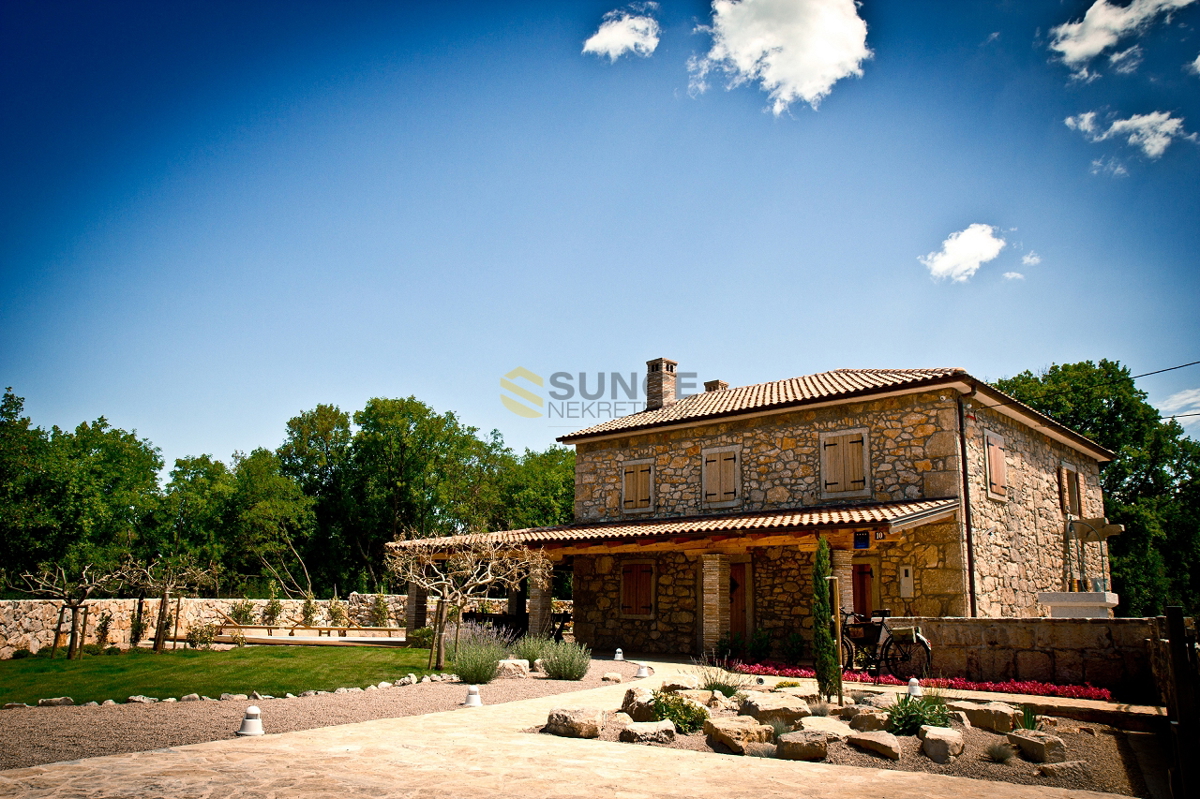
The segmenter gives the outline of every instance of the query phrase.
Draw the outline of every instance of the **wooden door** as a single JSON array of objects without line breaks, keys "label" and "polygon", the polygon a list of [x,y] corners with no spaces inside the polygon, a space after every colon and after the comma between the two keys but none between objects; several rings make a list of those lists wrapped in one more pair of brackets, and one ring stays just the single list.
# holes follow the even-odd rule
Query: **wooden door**
[{"label": "wooden door", "polygon": [[729,593],[730,611],[730,635],[739,635],[745,641],[747,633],[746,604],[747,582],[746,578],[747,570],[747,563],[732,563],[730,567],[730,589]]},{"label": "wooden door", "polygon": [[873,611],[873,570],[871,564],[854,564],[853,569],[853,607],[855,613],[867,615]]}]

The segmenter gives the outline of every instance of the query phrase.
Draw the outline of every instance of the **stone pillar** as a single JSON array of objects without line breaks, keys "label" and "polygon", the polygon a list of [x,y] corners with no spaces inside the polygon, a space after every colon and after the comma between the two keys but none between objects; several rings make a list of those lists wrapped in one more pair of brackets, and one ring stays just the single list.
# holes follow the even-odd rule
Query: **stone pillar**
[{"label": "stone pillar", "polygon": [[701,556],[701,609],[702,627],[701,644],[704,652],[714,649],[721,638],[730,632],[730,570],[727,556],[722,554],[706,554]]},{"label": "stone pillar", "polygon": [[414,630],[427,626],[427,593],[415,584],[410,582],[408,588],[406,607],[406,635]]},{"label": "stone pillar", "polygon": [[852,566],[853,550],[831,549],[831,567],[832,575],[838,578],[841,612],[850,612],[854,610],[853,582],[853,570]]},{"label": "stone pillar", "polygon": [[506,614],[518,616],[527,613],[526,598],[526,592],[524,588],[520,588],[510,590],[507,595]]},{"label": "stone pillar", "polygon": [[552,612],[552,582],[550,574],[541,579],[531,576],[528,582],[528,592],[529,634],[548,634],[552,628],[551,616]]}]

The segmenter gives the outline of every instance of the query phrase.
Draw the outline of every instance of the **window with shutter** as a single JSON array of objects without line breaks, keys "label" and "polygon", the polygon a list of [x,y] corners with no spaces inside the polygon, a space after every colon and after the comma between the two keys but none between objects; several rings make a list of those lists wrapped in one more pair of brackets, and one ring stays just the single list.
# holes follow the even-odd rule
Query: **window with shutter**
[{"label": "window with shutter", "polygon": [[649,563],[627,563],[622,565],[621,602],[621,616],[653,616],[653,565]]},{"label": "window with shutter", "polygon": [[1008,492],[1004,437],[996,433],[989,432],[985,433],[986,454],[986,478],[988,482],[988,496],[993,499],[1006,500]]},{"label": "window with shutter", "polygon": [[741,492],[740,446],[730,446],[702,450],[702,484],[703,502],[705,506],[723,508],[740,504]]},{"label": "window with shutter", "polygon": [[870,496],[868,436],[866,429],[821,434],[819,444],[821,467],[822,492],[824,496]]},{"label": "window with shutter", "polygon": [[1082,517],[1082,508],[1079,473],[1070,467],[1063,467],[1062,471],[1063,481],[1063,511],[1077,518]]},{"label": "window with shutter", "polygon": [[628,461],[622,464],[622,509],[627,512],[645,512],[653,509],[653,463],[650,459],[640,461]]}]

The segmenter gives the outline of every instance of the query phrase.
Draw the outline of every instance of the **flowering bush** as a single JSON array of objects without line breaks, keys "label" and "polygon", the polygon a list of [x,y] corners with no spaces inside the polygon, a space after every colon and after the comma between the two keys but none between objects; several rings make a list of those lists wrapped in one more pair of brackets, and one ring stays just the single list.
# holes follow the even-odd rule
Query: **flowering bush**
[{"label": "flowering bush", "polygon": [[[923,686],[954,690],[964,690],[1112,701],[1112,695],[1109,689],[1085,685],[1060,685],[1035,681],[974,682],[963,678],[928,678],[921,681]],[[810,668],[784,666],[768,662],[757,664],[735,663],[733,669],[745,674],[794,678],[815,678],[815,671]],[[867,682],[886,685],[904,685],[908,682],[889,675],[880,675],[876,678],[861,672],[845,671],[842,678],[844,682]]]}]

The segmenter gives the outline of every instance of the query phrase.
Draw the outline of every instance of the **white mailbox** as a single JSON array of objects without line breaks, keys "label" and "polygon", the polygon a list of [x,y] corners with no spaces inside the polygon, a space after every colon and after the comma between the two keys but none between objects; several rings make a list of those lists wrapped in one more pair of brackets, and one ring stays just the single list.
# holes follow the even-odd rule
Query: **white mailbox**
[{"label": "white mailbox", "polygon": [[900,596],[907,599],[912,598],[914,594],[914,585],[913,568],[910,566],[900,566]]}]

